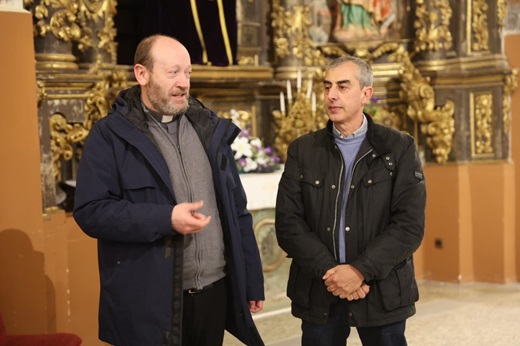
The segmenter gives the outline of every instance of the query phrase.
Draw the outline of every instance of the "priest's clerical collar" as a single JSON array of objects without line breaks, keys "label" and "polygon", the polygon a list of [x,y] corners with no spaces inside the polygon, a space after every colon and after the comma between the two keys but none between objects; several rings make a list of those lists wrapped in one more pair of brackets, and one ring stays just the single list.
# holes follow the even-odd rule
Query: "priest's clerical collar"
[{"label": "priest's clerical collar", "polygon": [[142,102],[142,106],[145,112],[149,114],[159,122],[164,123],[168,123],[174,120],[176,116],[172,115],[163,115],[156,112],[148,108]]}]

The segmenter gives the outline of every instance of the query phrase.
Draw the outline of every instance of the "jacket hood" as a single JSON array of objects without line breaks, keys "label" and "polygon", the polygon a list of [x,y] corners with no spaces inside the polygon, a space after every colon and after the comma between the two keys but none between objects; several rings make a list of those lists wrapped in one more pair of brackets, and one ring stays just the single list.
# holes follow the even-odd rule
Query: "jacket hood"
[{"label": "jacket hood", "polygon": [[[225,136],[224,140],[227,144],[231,144],[240,132],[240,129],[228,119],[219,118],[214,112],[209,109],[200,101],[194,97],[190,96],[188,102],[189,107],[185,114],[197,132],[206,149],[217,130],[217,126],[225,126],[225,130],[218,131],[219,136]],[[118,114],[122,116],[132,123],[137,128],[143,132],[155,143],[153,137],[149,131],[141,101],[141,85],[136,85],[120,92],[112,106],[111,113]]]}]

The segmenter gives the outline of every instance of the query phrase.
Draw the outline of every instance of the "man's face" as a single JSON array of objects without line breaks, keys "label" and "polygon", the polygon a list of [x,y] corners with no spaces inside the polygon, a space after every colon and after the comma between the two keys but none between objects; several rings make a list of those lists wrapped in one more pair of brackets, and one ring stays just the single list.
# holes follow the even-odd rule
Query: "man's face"
[{"label": "man's face", "polygon": [[166,39],[157,42],[152,49],[154,58],[154,64],[152,69],[148,71],[148,77],[147,82],[143,87],[143,92],[151,105],[146,105],[162,115],[177,115],[183,113],[188,108],[188,102],[190,82],[191,64],[189,55],[185,48],[176,41]]},{"label": "man's face", "polygon": [[358,68],[356,64],[352,62],[346,62],[338,66],[330,69],[326,73],[324,80],[324,102],[325,110],[330,120],[337,124],[348,124],[357,120],[362,116],[363,107],[370,99],[372,95],[372,86],[361,87],[358,77]]}]

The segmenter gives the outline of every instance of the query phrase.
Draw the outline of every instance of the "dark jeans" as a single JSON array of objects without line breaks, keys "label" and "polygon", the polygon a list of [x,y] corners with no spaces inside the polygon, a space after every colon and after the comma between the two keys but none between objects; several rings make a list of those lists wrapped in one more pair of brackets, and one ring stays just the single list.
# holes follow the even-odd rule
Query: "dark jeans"
[{"label": "dark jeans", "polygon": [[183,318],[182,345],[187,346],[215,346],[223,344],[224,333],[226,320],[226,310],[227,302],[226,295],[226,279],[221,279],[210,288],[198,293],[192,294],[185,292],[183,299]]},{"label": "dark jeans", "polygon": [[[347,343],[347,339],[350,333],[350,328],[348,321],[346,306],[345,301],[332,305],[329,315],[329,319],[325,325],[320,325],[304,321],[302,323],[302,346],[345,346]],[[358,334],[362,342],[363,346],[406,346],[407,342],[404,334],[406,321],[403,321],[392,324],[374,327],[357,328]]]}]

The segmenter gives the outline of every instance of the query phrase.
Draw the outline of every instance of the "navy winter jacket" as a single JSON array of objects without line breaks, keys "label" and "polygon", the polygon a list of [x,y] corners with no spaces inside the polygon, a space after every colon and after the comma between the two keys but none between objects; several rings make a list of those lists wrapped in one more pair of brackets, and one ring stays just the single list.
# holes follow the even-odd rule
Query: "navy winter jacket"
[{"label": "navy winter jacket", "polygon": [[[99,335],[102,340],[118,346],[180,345],[182,313],[182,278],[183,236],[174,232],[171,226],[171,213],[176,201],[167,166],[146,125],[140,99],[140,86],[135,86],[120,93],[108,115],[95,123],[86,142],[78,170],[74,217],[79,225],[86,234],[98,240],[98,255],[101,287],[99,313]],[[213,173],[214,184],[225,238],[229,311],[226,325],[226,329],[247,345],[263,345],[248,308],[248,300],[264,300],[263,277],[259,253],[252,227],[252,217],[246,207],[247,201],[234,161],[230,145],[240,131],[230,120],[219,118],[194,98],[190,98],[190,106],[186,114],[199,136],[208,156]]]}]

